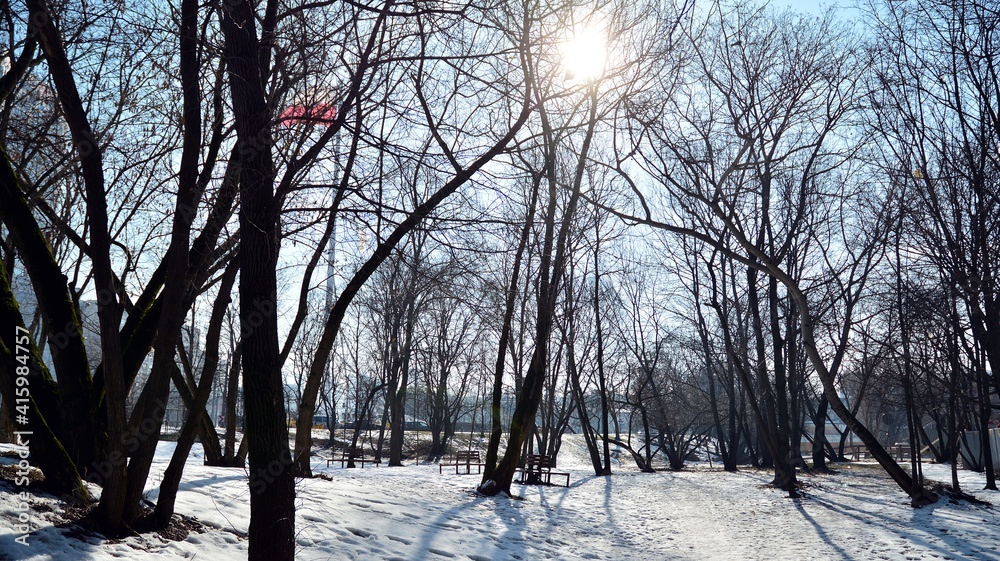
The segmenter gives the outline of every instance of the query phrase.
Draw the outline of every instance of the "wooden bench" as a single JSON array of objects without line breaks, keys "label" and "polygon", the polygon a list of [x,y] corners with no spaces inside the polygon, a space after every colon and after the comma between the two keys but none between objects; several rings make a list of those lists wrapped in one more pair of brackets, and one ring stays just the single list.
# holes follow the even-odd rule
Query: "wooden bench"
[{"label": "wooden bench", "polygon": [[863,445],[846,445],[844,448],[844,456],[852,461],[858,461],[862,459],[867,459],[869,455],[868,452],[867,447]]},{"label": "wooden bench", "polygon": [[[893,444],[885,447],[885,450],[897,461],[909,460],[912,454],[911,447],[907,444]],[[870,458],[872,456],[865,445],[849,445],[844,447],[844,455],[854,461]]]},{"label": "wooden bench", "polygon": [[911,459],[912,451],[909,444],[900,444],[896,443],[887,447],[887,451],[891,454],[896,461],[902,461]]},{"label": "wooden bench", "polygon": [[381,460],[376,459],[365,456],[365,450],[356,448],[351,448],[343,451],[340,458],[327,458],[327,468],[334,462],[340,461],[342,468],[352,462],[359,465],[363,468],[366,463],[378,465],[381,463]]},{"label": "wooden bench", "polygon": [[456,452],[456,457],[454,463],[439,463],[439,473],[443,473],[443,466],[454,466],[456,475],[460,474],[459,469],[464,466],[466,470],[465,474],[471,474],[471,466],[477,466],[477,473],[482,473],[481,469],[486,465],[481,459],[479,451],[469,451],[461,450]]},{"label": "wooden bench", "polygon": [[525,460],[525,465],[523,469],[519,469],[520,475],[517,483],[526,484],[538,484],[552,485],[552,476],[565,477],[565,486],[568,487],[570,475],[568,472],[555,472],[550,469],[553,467],[553,460],[551,456],[547,455],[528,455]]}]

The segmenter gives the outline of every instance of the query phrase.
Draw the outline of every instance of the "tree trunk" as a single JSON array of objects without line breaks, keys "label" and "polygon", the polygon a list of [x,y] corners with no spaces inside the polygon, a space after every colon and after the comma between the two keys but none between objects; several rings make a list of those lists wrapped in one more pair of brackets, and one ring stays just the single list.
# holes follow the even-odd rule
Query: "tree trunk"
[{"label": "tree trunk", "polygon": [[[175,367],[176,342],[180,336],[187,310],[184,304],[189,266],[189,248],[191,227],[198,208],[200,197],[198,190],[198,169],[202,135],[201,124],[201,94],[199,84],[198,49],[198,17],[199,5],[197,0],[182,0],[180,14],[179,53],[180,73],[183,96],[182,116],[183,126],[183,142],[179,166],[176,205],[173,215],[170,245],[167,250],[166,276],[162,292],[163,308],[154,343],[154,357],[152,370],[142,393],[147,399],[140,422],[133,420],[130,424],[134,427],[142,426],[144,431],[147,420],[156,427],[154,434],[138,439],[138,446],[128,466],[128,477],[124,509],[124,520],[131,525],[143,513],[141,503],[146,481],[150,470],[169,394],[170,370]],[[165,480],[169,505],[164,524],[168,523],[173,510],[173,502],[183,463],[172,470],[168,467],[170,478]],[[204,404],[190,410],[193,421],[188,429],[190,441],[185,444],[189,451]],[[235,277],[235,269],[232,269],[230,284]],[[185,446],[180,441],[177,450],[181,451]],[[152,406],[161,401],[164,407]]]},{"label": "tree trunk", "polygon": [[782,338],[778,302],[777,281],[772,277],[768,277],[768,300],[774,369],[774,390],[776,410],[776,466],[780,465],[787,480],[782,482],[790,498],[798,498],[796,475],[796,467],[792,460],[791,443],[791,428],[789,410],[789,397],[787,371],[791,367],[786,347],[792,344],[788,337],[788,331]]},{"label": "tree trunk", "polygon": [[[180,432],[174,453],[164,473],[154,514],[157,527],[166,527],[171,519],[182,473],[192,446],[202,424],[201,421],[209,415],[205,411],[205,406],[210,396],[219,360],[219,344],[222,324],[227,307],[232,300],[231,293],[238,270],[238,263],[234,261],[228,266],[219,285],[219,295],[216,299],[210,319],[205,343],[206,355],[193,406],[189,408],[188,416]],[[218,444],[217,436],[213,441]]]},{"label": "tree trunk", "polygon": [[[24,393],[23,386],[17,386],[15,374],[19,377],[26,374],[29,401],[27,419],[18,413],[19,419],[15,418],[15,427],[15,443],[28,444],[32,463],[44,472],[45,478],[42,487],[70,502],[89,501],[91,496],[82,481],[77,467],[51,427],[50,422],[58,422],[59,410],[57,386],[51,377],[38,349],[24,325],[21,314],[7,278],[5,268],[0,267],[0,331],[13,335],[14,348],[9,348],[0,338],[0,388],[5,410],[17,411],[19,389]],[[26,356],[27,360],[17,360],[18,356]]]},{"label": "tree trunk", "polygon": [[701,345],[701,351],[704,356],[704,362],[709,384],[709,401],[720,454],[723,461],[724,470],[730,472],[736,471],[736,465],[734,459],[734,454],[728,447],[720,416],[716,385],[716,371],[708,336],[708,330],[700,304],[701,300],[700,287],[697,277],[692,288],[695,308],[697,329]]},{"label": "tree trunk", "polygon": [[[395,374],[394,379],[395,384],[391,385],[388,395],[391,415],[390,426],[389,459],[388,467],[402,467],[402,453],[405,431],[405,411],[413,338],[417,308],[417,281],[419,274],[423,238],[415,244],[413,262],[410,266],[410,274],[406,281],[404,303],[400,318],[405,324],[401,326],[397,323],[394,328],[391,371]],[[401,327],[403,331],[402,341],[398,341],[398,333]]]},{"label": "tree trunk", "polygon": [[241,270],[239,287],[246,432],[250,462],[250,494],[249,561],[293,561],[295,547],[295,484],[289,447],[283,383],[280,375],[276,307],[276,272],[278,248],[277,207],[274,195],[274,169],[271,151],[270,122],[258,56],[260,51],[253,8],[247,0],[236,0],[224,4],[222,22],[241,167],[240,180],[241,206],[239,216],[241,238],[239,257]]},{"label": "tree trunk", "polygon": [[573,306],[571,304],[566,306],[565,316],[568,327],[571,331],[565,334],[566,344],[567,375],[569,379],[578,416],[590,459],[596,475],[603,475],[603,465],[596,433],[591,424],[584,397],[584,393],[580,381],[580,374],[576,363],[574,338],[576,334],[572,331],[575,318],[573,316]]},{"label": "tree trunk", "polygon": [[235,467],[242,467],[242,462],[237,466],[233,466],[234,460],[237,420],[237,405],[239,390],[239,380],[241,360],[241,342],[231,347],[230,366],[227,376],[226,403],[225,447],[222,456],[222,461],[225,465]]},{"label": "tree trunk", "polygon": [[992,453],[992,440],[989,433],[991,415],[989,382],[985,371],[981,345],[975,344],[975,351],[977,355],[975,362],[975,370],[976,385],[978,389],[979,405],[979,429],[981,441],[980,445],[984,455],[986,482],[984,489],[997,490],[995,468]]},{"label": "tree trunk", "polygon": [[535,425],[535,416],[542,398],[549,357],[548,348],[561,277],[564,271],[570,225],[575,213],[580,196],[580,189],[590,147],[597,121],[598,90],[596,86],[591,86],[589,98],[589,120],[585,136],[581,145],[570,197],[566,205],[557,241],[555,237],[555,218],[557,194],[555,145],[544,107],[540,108],[546,147],[546,168],[549,190],[543,246],[539,267],[540,271],[535,328],[535,346],[511,422],[506,453],[490,479],[485,478],[477,490],[491,497],[501,492],[510,495],[510,486],[520,460],[521,447]]},{"label": "tree trunk", "polygon": [[67,277],[60,269],[45,238],[33,216],[20,186],[20,182],[4,149],[0,146],[0,217],[8,230],[31,282],[45,326],[54,368],[58,379],[58,391],[54,397],[59,401],[59,415],[47,414],[51,428],[65,444],[66,450],[82,477],[97,457],[97,449],[94,396],[83,335],[83,329],[67,284]]},{"label": "tree trunk", "polygon": [[[202,405],[202,413],[197,422],[198,437],[204,447],[206,465],[221,465],[222,454],[217,433],[214,426]],[[190,387],[177,365],[173,364],[170,369],[170,377],[178,394],[181,398],[185,408],[190,412],[196,408],[196,401],[197,389]]]},{"label": "tree trunk", "polygon": [[0,399],[0,442],[9,443],[15,442],[14,427],[15,429],[14,418],[14,402],[9,402],[5,399]]},{"label": "tree trunk", "polygon": [[609,434],[609,400],[605,369],[603,324],[602,320],[600,292],[601,288],[601,281],[599,257],[600,241],[600,230],[595,218],[594,276],[594,292],[593,299],[594,319],[596,335],[596,355],[598,379],[598,386],[601,402],[601,426],[603,445],[603,468],[596,475],[612,475],[611,464]]},{"label": "tree trunk", "polygon": [[826,420],[828,407],[828,403],[824,397],[820,396],[819,402],[816,413],[813,419],[815,427],[812,455],[813,466],[814,470],[823,471],[827,470],[825,450],[826,443]]},{"label": "tree trunk", "polygon": [[803,346],[824,387],[824,393],[830,406],[847,427],[859,437],[876,460],[899,487],[911,497],[911,504],[916,507],[934,503],[937,499],[935,494],[925,489],[911,478],[885,450],[874,435],[863,425],[841,401],[831,376],[816,346],[812,322],[807,301],[804,295],[792,281],[783,282],[789,289],[799,309],[802,328]]}]

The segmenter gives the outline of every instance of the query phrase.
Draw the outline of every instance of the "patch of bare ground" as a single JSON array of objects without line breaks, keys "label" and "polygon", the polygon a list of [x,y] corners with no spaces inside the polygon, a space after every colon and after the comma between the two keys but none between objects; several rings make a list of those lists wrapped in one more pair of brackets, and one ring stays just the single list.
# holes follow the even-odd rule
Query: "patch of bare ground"
[{"label": "patch of bare ground", "polygon": [[[5,464],[0,466],[0,480],[4,480],[19,485],[19,479],[24,476],[17,464]],[[36,485],[44,481],[44,474],[37,468],[31,466],[28,470],[27,476],[30,482],[29,485]]]},{"label": "patch of bare ground", "polygon": [[966,502],[972,504],[980,505],[991,509],[993,505],[989,502],[978,498],[961,490],[956,491],[952,485],[937,481],[932,480],[928,480],[927,485],[932,491],[940,496],[947,497],[953,504],[957,504],[961,502]]},{"label": "patch of bare ground", "polygon": [[[131,528],[131,536],[158,536],[162,542],[173,541],[183,541],[191,534],[205,533],[208,529],[198,519],[175,514],[166,527],[160,527],[152,518],[152,509],[147,505],[144,514]],[[65,504],[56,517],[56,527],[63,529],[66,534],[81,540],[96,537],[112,544],[124,543],[120,537],[107,537],[99,531],[95,519],[97,503],[80,505]],[[128,545],[136,549],[147,550],[153,547],[153,543],[145,542],[134,543],[129,541]]]}]

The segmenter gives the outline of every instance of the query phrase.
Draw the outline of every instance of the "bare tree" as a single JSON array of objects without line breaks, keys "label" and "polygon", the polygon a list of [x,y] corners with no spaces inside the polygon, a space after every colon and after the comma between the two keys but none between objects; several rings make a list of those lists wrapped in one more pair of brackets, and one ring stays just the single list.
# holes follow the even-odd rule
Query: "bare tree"
[{"label": "bare tree", "polygon": [[[830,406],[867,445],[873,455],[917,506],[934,500],[934,496],[915,484],[865,426],[853,417],[840,399],[832,375],[844,347],[825,357],[817,336],[817,322],[823,309],[807,296],[808,287],[786,260],[800,229],[815,224],[810,221],[825,200],[823,192],[812,191],[815,181],[839,165],[851,153],[832,149],[833,137],[860,105],[857,51],[829,39],[839,34],[830,15],[820,20],[819,27],[788,16],[766,17],[767,11],[714,5],[705,23],[684,27],[693,49],[692,82],[667,101],[672,110],[649,118],[660,123],[643,131],[652,139],[644,160],[648,171],[681,212],[679,222],[656,219],[640,190],[634,191],[642,210],[637,220],[653,227],[697,238],[747,268],[748,296],[757,294],[757,271],[764,273],[773,325],[775,297],[780,286],[797,313],[803,348],[824,387]],[[773,452],[784,465],[782,483],[794,495],[794,473],[787,447],[788,410],[782,368],[775,368],[776,393],[764,399],[776,409],[764,411],[768,424],[779,420]],[[855,281],[844,282],[854,296],[871,263],[871,249],[824,260]],[[754,328],[759,388],[766,391],[765,380],[762,326]],[[877,232],[861,232],[867,241],[860,248],[871,248],[878,240]],[[757,301],[747,307],[754,322],[763,321]],[[772,212],[786,217],[783,231],[771,220]],[[783,185],[790,186],[792,197],[776,198]],[[784,166],[797,161],[795,175],[785,175]],[[886,230],[885,216],[871,224]],[[781,335],[771,328],[775,344]],[[837,262],[847,257],[846,266]]]},{"label": "bare tree", "polygon": [[[876,75],[870,124],[883,141],[882,163],[903,190],[901,220],[911,234],[902,243],[920,248],[900,258],[900,265],[928,264],[937,270],[941,286],[961,302],[955,321],[968,325],[976,345],[955,343],[950,353],[962,348],[963,362],[977,363],[975,347],[981,348],[991,368],[993,389],[1000,392],[1000,301],[997,276],[997,171],[997,132],[1000,128],[1000,108],[996,105],[1000,80],[995,69],[998,14],[991,6],[977,1],[951,0],[921,4],[872,5],[880,47],[876,52]],[[989,450],[987,430],[990,389],[983,393],[978,422],[984,449]]]},{"label": "bare tree", "polygon": [[[370,277],[409,233],[444,200],[472,179],[480,169],[504,151],[533,111],[530,90],[526,90],[519,110],[510,104],[510,100],[518,97],[519,84],[500,91],[488,90],[484,92],[478,88],[480,71],[489,71],[490,66],[485,57],[467,55],[462,65],[448,66],[459,86],[449,85],[450,90],[442,90],[437,78],[432,76],[430,66],[444,71],[445,64],[435,55],[440,48],[457,48],[463,44],[457,36],[452,44],[432,42],[430,33],[440,24],[435,18],[457,18],[465,25],[475,25],[461,12],[448,12],[435,15],[418,10],[414,13],[394,12],[392,16],[408,26],[419,47],[415,68],[416,86],[411,98],[420,108],[424,117],[424,134],[432,140],[446,166],[445,178],[425,198],[403,210],[387,224],[384,233],[381,226],[375,230],[380,240],[371,253],[353,274],[341,291],[329,313],[304,393],[298,421],[300,425],[311,425],[316,396],[327,360],[348,307]],[[508,124],[500,134],[485,131],[487,140],[475,150],[459,152],[460,142],[467,137],[449,118],[454,117],[459,122],[467,122],[466,111],[476,112],[485,110],[462,106],[454,88],[473,88],[492,99],[502,98],[509,110]],[[512,44],[515,49],[527,43],[524,34],[519,31],[513,34],[496,34],[497,44],[475,44],[476,49],[492,54]],[[311,474],[307,456],[311,445],[307,431],[297,434],[295,451],[296,471],[301,474]],[[362,83],[375,60],[364,57],[351,78],[357,86]],[[379,21],[389,18],[392,5],[389,1],[378,14]],[[528,73],[519,60],[520,67],[516,65],[510,68],[514,76]],[[381,34],[374,31],[371,36],[370,50]],[[432,111],[428,99],[441,103]],[[351,103],[342,103],[342,109],[349,109],[354,101],[350,98]],[[378,224],[382,225],[384,212],[378,213]],[[489,107],[491,103],[484,98],[482,108]],[[493,121],[490,131],[497,130]],[[423,64],[423,56],[431,61]],[[375,30],[383,23],[376,23]]]}]

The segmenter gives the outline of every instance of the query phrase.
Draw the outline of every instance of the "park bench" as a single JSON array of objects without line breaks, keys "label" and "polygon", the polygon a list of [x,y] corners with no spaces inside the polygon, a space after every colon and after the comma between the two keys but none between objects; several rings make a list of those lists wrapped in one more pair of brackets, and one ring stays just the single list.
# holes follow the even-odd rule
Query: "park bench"
[{"label": "park bench", "polygon": [[852,461],[858,461],[862,459],[867,459],[868,455],[867,447],[863,445],[846,445],[844,448],[844,457],[848,458]]},{"label": "park bench", "polygon": [[456,475],[460,474],[459,469],[464,466],[467,474],[471,474],[471,466],[477,466],[477,473],[480,473],[485,464],[481,459],[479,451],[471,451],[461,450],[456,452],[455,463],[439,463],[439,473],[443,473],[443,466],[454,466]]},{"label": "park bench", "polygon": [[382,462],[380,460],[365,456],[365,450],[356,448],[349,448],[344,450],[339,458],[327,458],[327,468],[334,462],[340,461],[342,468],[351,462],[358,464],[363,468],[366,463],[378,465]]},{"label": "park bench", "polygon": [[[884,449],[897,461],[909,460],[912,453],[910,445],[905,444],[891,444]],[[844,446],[844,455],[854,461],[871,458],[871,455],[866,446],[861,445]]]},{"label": "park bench", "polygon": [[896,443],[887,447],[887,451],[891,454],[896,461],[902,461],[910,459],[912,452],[909,444],[900,444]]},{"label": "park bench", "polygon": [[518,482],[522,484],[552,485],[552,476],[565,477],[565,486],[568,487],[570,475],[568,472],[557,472],[551,471],[554,463],[552,457],[548,455],[533,455],[526,456],[524,468],[517,470],[521,473]]}]

